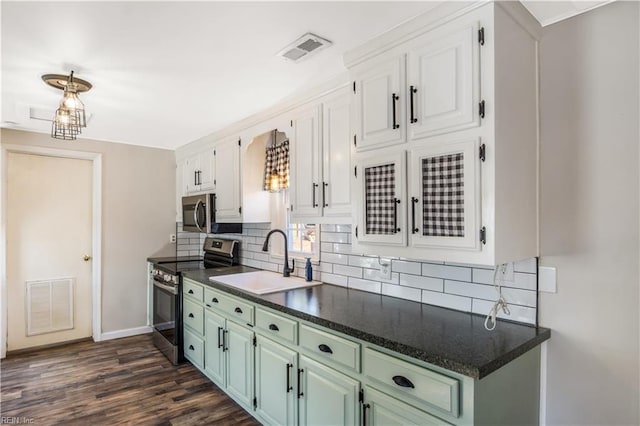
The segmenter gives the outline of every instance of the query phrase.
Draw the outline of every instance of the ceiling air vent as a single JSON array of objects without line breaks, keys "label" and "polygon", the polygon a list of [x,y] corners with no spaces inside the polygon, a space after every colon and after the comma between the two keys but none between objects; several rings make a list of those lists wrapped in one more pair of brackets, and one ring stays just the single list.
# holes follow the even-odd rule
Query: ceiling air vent
[{"label": "ceiling air vent", "polygon": [[306,58],[331,45],[330,41],[311,33],[307,33],[280,51],[277,55],[291,61],[296,62]]}]

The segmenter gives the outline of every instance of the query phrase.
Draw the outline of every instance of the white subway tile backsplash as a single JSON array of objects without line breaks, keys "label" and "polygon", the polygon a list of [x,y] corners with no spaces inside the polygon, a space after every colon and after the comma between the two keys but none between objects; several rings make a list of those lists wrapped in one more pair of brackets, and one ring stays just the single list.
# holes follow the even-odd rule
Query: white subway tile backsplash
[{"label": "white subway tile backsplash", "polygon": [[378,269],[368,269],[364,268],[363,271],[363,278],[374,281],[380,281],[386,283],[395,284],[399,284],[399,274],[394,272],[391,273],[391,279],[386,279],[382,278]]},{"label": "white subway tile backsplash", "polygon": [[336,264],[333,268],[333,273],[335,274],[358,278],[363,278],[363,272],[362,268],[358,267],[341,265]]},{"label": "white subway tile backsplash", "polygon": [[457,310],[468,312],[470,312],[472,308],[472,298],[454,295],[438,292],[423,290],[422,293],[422,303],[425,303]]},{"label": "white subway tile backsplash", "polygon": [[421,274],[421,264],[416,262],[410,261],[396,260],[392,260],[392,271],[401,273],[405,273],[419,275]]},{"label": "white subway tile backsplash", "polygon": [[326,272],[322,274],[322,278],[323,282],[327,283],[341,286],[346,287],[348,286],[348,277],[329,273],[327,273]]},{"label": "white subway tile backsplash", "polygon": [[[385,262],[391,261],[391,277],[387,280],[380,277],[378,257],[352,253],[351,236],[351,225],[328,224],[320,227],[320,263],[313,265],[313,278],[331,284],[420,302],[457,310],[487,315],[498,295],[493,285],[493,266],[443,262],[395,257],[384,257]],[[537,298],[536,288],[538,275],[536,258],[514,262],[514,282],[503,282],[502,291],[512,313],[510,317],[500,313],[499,317],[535,325]],[[270,227],[270,223],[245,224],[243,234],[216,235],[222,238],[241,240],[239,258],[241,264],[267,270],[282,272],[283,260],[281,256],[272,256],[262,251],[262,245]],[[182,231],[182,223],[177,223],[178,240],[176,247],[178,255],[202,255],[202,246],[206,235]],[[293,275],[304,276],[303,264],[297,264]]]},{"label": "white subway tile backsplash", "polygon": [[436,291],[442,292],[444,287],[444,280],[439,278],[435,278],[429,277],[419,276],[408,274],[400,274],[399,281],[400,285],[410,287],[418,288],[427,290]]},{"label": "white subway tile backsplash", "polygon": [[349,265],[354,266],[365,268],[375,269],[379,268],[379,257],[372,257],[355,255],[351,255],[349,258]]},{"label": "white subway tile backsplash", "polygon": [[414,301],[421,302],[421,290],[413,288],[397,286],[397,285],[382,283],[382,294],[394,297],[410,300]]},{"label": "white subway tile backsplash", "polygon": [[327,253],[321,253],[321,261],[324,262],[332,263],[336,264],[347,265],[349,264],[349,256],[345,254]]},{"label": "white subway tile backsplash", "polygon": [[381,283],[373,281],[360,279],[351,277],[348,280],[348,287],[354,289],[366,291],[374,293],[381,293]]},{"label": "white subway tile backsplash", "polygon": [[[510,316],[506,314],[501,310],[498,311],[498,318],[506,319],[531,324],[535,324],[536,320],[536,308],[514,305],[509,305]],[[478,314],[486,316],[489,313],[493,306],[494,302],[478,299],[473,299],[472,304],[472,312]]]},{"label": "white subway tile backsplash", "polygon": [[422,263],[422,275],[439,278],[463,281],[471,281],[471,269],[464,267],[456,267],[452,266],[428,263]]}]

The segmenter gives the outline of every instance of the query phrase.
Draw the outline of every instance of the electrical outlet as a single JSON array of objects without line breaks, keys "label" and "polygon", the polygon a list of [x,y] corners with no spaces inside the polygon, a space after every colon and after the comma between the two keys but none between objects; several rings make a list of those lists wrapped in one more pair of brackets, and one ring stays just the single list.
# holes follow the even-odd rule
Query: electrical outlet
[{"label": "electrical outlet", "polygon": [[514,263],[510,262],[502,265],[498,265],[498,273],[496,278],[500,281],[505,282],[515,282],[514,269]]},{"label": "electrical outlet", "polygon": [[170,239],[169,237],[170,243],[176,243],[176,234],[170,234]]},{"label": "electrical outlet", "polygon": [[379,258],[378,263],[379,261],[379,273],[380,279],[384,279],[389,280],[391,279],[391,260],[389,259],[383,259]]}]

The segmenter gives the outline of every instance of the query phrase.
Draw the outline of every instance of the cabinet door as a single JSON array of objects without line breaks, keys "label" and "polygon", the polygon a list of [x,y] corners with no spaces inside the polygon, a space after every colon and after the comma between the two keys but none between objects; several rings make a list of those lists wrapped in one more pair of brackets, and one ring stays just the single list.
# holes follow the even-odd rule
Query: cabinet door
[{"label": "cabinet door", "polygon": [[231,138],[220,143],[215,146],[216,197],[216,207],[215,218],[217,222],[237,222],[241,221],[241,209],[240,178],[241,174],[240,165],[240,150],[239,139]]},{"label": "cabinet door", "polygon": [[374,65],[369,65],[354,73],[356,88],[354,109],[355,113],[355,120],[356,150],[361,151],[405,142],[406,136],[405,105],[405,56],[401,55]]},{"label": "cabinet door", "polygon": [[321,162],[320,131],[320,105],[314,105],[296,110],[293,114],[292,122],[293,126],[290,139],[290,198],[293,209],[291,213],[292,220],[300,219],[304,222],[309,218],[319,217],[321,213],[321,189],[320,170]]},{"label": "cabinet door", "polygon": [[371,155],[357,160],[355,183],[356,187],[357,225],[355,237],[358,242],[363,242],[406,246],[406,214],[407,202],[405,195],[406,170],[405,165],[405,151],[391,153]]},{"label": "cabinet door", "polygon": [[256,393],[257,403],[256,412],[271,424],[278,425],[295,425],[297,403],[295,383],[297,368],[297,353],[262,336],[257,336],[256,357]]},{"label": "cabinet door", "polygon": [[227,320],[226,339],[226,392],[233,396],[247,408],[251,406],[254,394],[254,362],[253,331]]},{"label": "cabinet door", "polygon": [[201,191],[207,191],[215,189],[215,158],[213,149],[209,149],[199,155],[199,182]]},{"label": "cabinet door", "polygon": [[416,247],[466,249],[468,250],[480,249],[479,229],[480,221],[480,178],[479,141],[473,139],[464,141],[430,146],[414,149],[409,152],[409,187],[410,245]]},{"label": "cabinet door", "polygon": [[200,187],[198,183],[198,173],[200,165],[199,156],[195,155],[188,158],[184,161],[183,174],[183,180],[182,178],[185,193],[187,194],[199,191]]},{"label": "cabinet door", "polygon": [[225,318],[207,310],[205,312],[205,373],[215,382],[221,387],[225,387],[225,362],[223,348],[223,333],[225,329]]},{"label": "cabinet door", "polygon": [[428,425],[443,425],[448,423],[425,412],[417,409],[397,399],[388,396],[369,387],[365,387],[365,418],[364,426],[371,425],[383,425],[387,426],[398,425],[413,425],[417,426]]},{"label": "cabinet door", "polygon": [[428,33],[414,41],[408,53],[408,95],[409,135],[410,140],[453,131],[479,125],[479,111],[480,91],[478,25],[477,21],[463,24],[455,23],[456,27],[446,26]]},{"label": "cabinet door", "polygon": [[323,102],[323,130],[322,134],[323,142],[322,146],[323,158],[323,177],[321,185],[321,201],[324,217],[351,217],[351,190],[350,186],[351,180],[350,175],[351,167],[350,160],[351,156],[350,119],[350,99],[349,88],[346,88],[336,96]]},{"label": "cabinet door", "polygon": [[304,356],[300,355],[299,372],[301,385],[299,403],[300,417],[299,415],[300,425],[356,425],[359,420],[359,407],[358,398],[359,382],[347,376]]}]

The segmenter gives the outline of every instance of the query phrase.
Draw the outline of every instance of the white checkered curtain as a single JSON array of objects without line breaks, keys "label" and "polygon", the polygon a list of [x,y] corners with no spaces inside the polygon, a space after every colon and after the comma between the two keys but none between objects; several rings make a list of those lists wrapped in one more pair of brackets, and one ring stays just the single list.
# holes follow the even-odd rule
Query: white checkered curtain
[{"label": "white checkered curtain", "polygon": [[265,165],[265,169],[263,183],[263,189],[267,191],[277,191],[289,188],[289,140],[285,140],[275,146],[275,136],[274,139],[274,145],[266,148]]},{"label": "white checkered curtain", "polygon": [[464,220],[464,179],[463,152],[441,156],[422,159],[423,211],[423,236],[451,237],[465,237]]},{"label": "white checkered curtain", "polygon": [[366,228],[366,234],[395,234],[395,222],[394,218],[395,206],[395,172],[394,163],[365,168],[365,172]]}]

